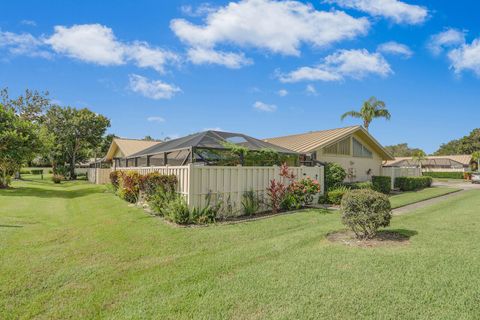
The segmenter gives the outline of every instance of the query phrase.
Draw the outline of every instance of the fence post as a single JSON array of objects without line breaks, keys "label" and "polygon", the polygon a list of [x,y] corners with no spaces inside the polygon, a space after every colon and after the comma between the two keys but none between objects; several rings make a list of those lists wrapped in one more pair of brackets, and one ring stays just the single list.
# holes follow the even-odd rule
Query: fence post
[{"label": "fence post", "polygon": [[395,176],[396,178],[395,172],[396,168],[393,167],[390,169],[391,173],[391,188],[393,191],[395,184]]},{"label": "fence post", "polygon": [[192,208],[194,207],[193,193],[194,195],[194,187],[193,180],[194,172],[195,168],[193,163],[189,163],[188,165],[187,172],[187,178],[188,182],[187,187],[187,203],[191,209]]}]

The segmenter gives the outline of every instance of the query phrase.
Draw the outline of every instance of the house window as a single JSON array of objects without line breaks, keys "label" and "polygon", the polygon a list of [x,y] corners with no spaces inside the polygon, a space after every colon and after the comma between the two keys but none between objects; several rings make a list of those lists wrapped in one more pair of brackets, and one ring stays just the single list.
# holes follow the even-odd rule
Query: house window
[{"label": "house window", "polygon": [[353,139],[353,156],[358,157],[372,158],[373,157],[373,153],[369,150],[362,144],[357,140],[354,137]]},{"label": "house window", "polygon": [[325,154],[340,155],[350,155],[350,138],[346,138],[346,139],[340,141],[332,145],[328,146],[324,149]]}]

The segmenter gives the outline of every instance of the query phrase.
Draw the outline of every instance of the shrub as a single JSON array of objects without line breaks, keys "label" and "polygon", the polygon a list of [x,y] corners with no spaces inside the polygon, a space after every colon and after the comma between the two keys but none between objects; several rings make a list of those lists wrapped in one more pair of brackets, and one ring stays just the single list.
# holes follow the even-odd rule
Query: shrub
[{"label": "shrub", "polygon": [[412,191],[430,187],[433,181],[431,177],[423,176],[421,177],[399,177],[395,179],[395,187],[401,190],[402,191]]},{"label": "shrub", "polygon": [[186,202],[183,197],[175,194],[175,196],[170,200],[166,202],[162,210],[165,218],[169,220],[178,224],[189,224],[191,221],[190,215],[190,211]]},{"label": "shrub", "polygon": [[31,174],[36,175],[42,175],[43,173],[43,169],[31,169],[30,172]]},{"label": "shrub", "polygon": [[60,184],[62,180],[63,182],[64,178],[64,177],[60,175],[56,174],[52,176],[52,181],[56,184]]},{"label": "shrub", "polygon": [[165,215],[164,209],[167,203],[172,200],[177,196],[174,192],[165,191],[164,189],[158,188],[155,193],[150,196],[148,200],[148,203],[154,214],[161,216]]},{"label": "shrub", "polygon": [[139,193],[139,184],[141,175],[135,171],[127,171],[122,173],[119,177],[118,181],[118,195],[123,199],[131,203],[136,203],[138,199]]},{"label": "shrub", "polygon": [[257,194],[252,190],[250,191],[244,192],[241,203],[243,210],[243,214],[249,216],[253,215],[257,212],[258,212],[261,206],[261,202]]},{"label": "shrub", "polygon": [[319,182],[308,177],[297,181],[295,181],[290,184],[287,189],[287,192],[293,194],[296,198],[300,205],[301,206],[305,206],[311,204],[315,195],[319,193],[321,188]]},{"label": "shrub", "polygon": [[206,194],[206,203],[205,207],[201,208],[194,208],[191,212],[191,222],[195,223],[200,224],[212,223],[216,221],[219,213],[222,207],[222,202],[220,201],[216,202],[213,206],[211,203],[211,193]]},{"label": "shrub", "polygon": [[282,202],[285,196],[286,192],[286,188],[284,184],[274,179],[270,181],[270,185],[267,189],[267,195],[269,199],[269,205],[271,208],[273,213],[277,213],[280,210]]},{"label": "shrub", "polygon": [[363,189],[373,189],[373,183],[369,181],[364,181],[366,182],[358,182],[348,183],[344,183],[345,186],[352,190]]},{"label": "shrub", "polygon": [[376,235],[379,228],[389,226],[391,218],[391,205],[387,196],[381,193],[371,190],[363,189],[365,190],[353,190],[346,193],[341,202],[342,218],[342,223],[351,229],[359,239],[371,239]]},{"label": "shrub", "polygon": [[122,171],[112,171],[109,176],[110,181],[114,189],[117,190],[119,186],[119,180],[120,176],[122,173]]},{"label": "shrub", "polygon": [[347,175],[345,169],[338,164],[336,163],[327,163],[325,167],[325,181],[327,190],[334,189],[342,184],[345,179]]},{"label": "shrub", "polygon": [[287,211],[292,210],[299,209],[303,206],[302,205],[300,198],[294,194],[290,192],[286,192],[280,204],[280,208],[283,210]]},{"label": "shrub", "polygon": [[389,194],[391,191],[391,177],[387,176],[373,176],[372,179],[373,190],[386,194]]},{"label": "shrub", "polygon": [[158,188],[160,188],[168,192],[174,192],[176,188],[177,183],[177,179],[175,175],[163,175],[157,172],[153,172],[146,175],[141,176],[139,182],[139,187],[140,191],[144,192],[147,199],[151,196],[156,192]]},{"label": "shrub", "polygon": [[318,199],[318,204],[327,204],[328,202],[328,195],[326,194],[322,194],[324,195],[320,195]]},{"label": "shrub", "polygon": [[340,205],[342,199],[345,194],[351,190],[347,187],[345,186],[341,186],[339,187],[338,187],[329,191],[328,190],[327,196],[328,202],[335,205]]},{"label": "shrub", "polygon": [[425,172],[424,171],[423,176],[433,177],[431,178],[450,179],[464,179],[464,173],[462,172]]}]

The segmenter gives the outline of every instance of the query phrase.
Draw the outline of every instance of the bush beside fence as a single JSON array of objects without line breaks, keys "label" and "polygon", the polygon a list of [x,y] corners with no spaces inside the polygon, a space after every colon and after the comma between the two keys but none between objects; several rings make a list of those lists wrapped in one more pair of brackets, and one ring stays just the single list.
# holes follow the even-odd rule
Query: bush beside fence
[{"label": "bush beside fence", "polygon": [[400,177],[396,178],[395,183],[395,187],[401,190],[402,191],[413,191],[429,187],[432,185],[432,179],[433,178],[424,176],[425,177]]},{"label": "bush beside fence", "polygon": [[423,176],[426,176],[434,178],[447,179],[464,179],[464,172],[423,172]]}]

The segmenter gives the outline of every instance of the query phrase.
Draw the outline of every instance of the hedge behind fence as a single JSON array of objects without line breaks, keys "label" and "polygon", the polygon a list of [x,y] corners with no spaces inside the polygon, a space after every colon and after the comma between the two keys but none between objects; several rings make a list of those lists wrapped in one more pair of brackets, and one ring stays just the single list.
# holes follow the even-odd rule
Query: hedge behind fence
[{"label": "hedge behind fence", "polygon": [[426,176],[434,178],[447,179],[464,179],[464,173],[462,172],[424,172],[423,175]]},{"label": "hedge behind fence", "polygon": [[412,191],[430,187],[432,183],[432,177],[423,176],[421,177],[399,177],[395,179],[395,187],[401,190],[402,191]]}]

